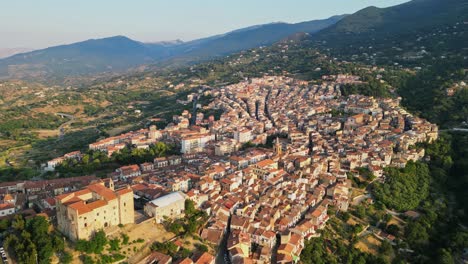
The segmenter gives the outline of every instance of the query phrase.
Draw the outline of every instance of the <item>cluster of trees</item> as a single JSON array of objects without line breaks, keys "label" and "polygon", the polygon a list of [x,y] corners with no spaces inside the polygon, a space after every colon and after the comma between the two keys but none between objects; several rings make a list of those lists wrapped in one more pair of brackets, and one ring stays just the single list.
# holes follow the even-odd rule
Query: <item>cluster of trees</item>
[{"label": "cluster of trees", "polygon": [[[468,165],[466,158],[468,154],[468,134],[460,133],[442,134],[441,138],[432,144],[425,144],[426,153],[430,158],[429,164],[409,162],[405,169],[389,169],[387,173],[388,181],[384,184],[376,184],[373,191],[378,201],[373,205],[356,207],[353,213],[361,218],[367,218],[373,225],[377,225],[387,232],[402,239],[396,243],[397,248],[412,249],[415,253],[404,253],[404,251],[394,251],[395,256],[394,263],[438,263],[451,264],[456,263],[460,260],[464,249],[468,247],[468,232],[462,226],[468,219],[464,212],[468,211],[466,192],[468,185],[468,179],[467,175]],[[387,206],[400,210],[416,209],[421,215],[415,219],[407,219],[407,225],[402,230],[396,225],[387,223],[391,217],[383,210]],[[391,251],[392,247],[381,245],[381,253]]]},{"label": "cluster of trees", "polygon": [[4,246],[10,253],[14,253],[13,255],[19,263],[31,264],[42,263],[50,263],[53,255],[57,253],[60,257],[61,263],[70,263],[72,258],[70,254],[64,250],[64,238],[57,234],[50,231],[50,226],[45,217],[37,216],[26,220],[20,215],[16,215],[14,219],[10,222],[7,220],[3,220],[1,227],[3,230],[7,229],[9,232],[4,241]]},{"label": "cluster of trees", "polygon": [[382,97],[390,97],[390,93],[387,85],[380,82],[380,81],[373,78],[368,78],[365,83],[359,84],[350,84],[342,85],[340,88],[342,95],[347,96],[351,95],[352,94],[359,94],[367,96],[371,96],[379,98]]},{"label": "cluster of trees", "polygon": [[349,178],[353,181],[354,185],[358,187],[359,188],[363,188],[367,187],[369,183],[373,181],[376,177],[368,168],[362,167],[356,168],[356,170],[360,177],[356,177],[355,173],[351,172],[348,172],[348,178]]},{"label": "cluster of trees", "polygon": [[76,245],[76,249],[79,251],[84,252],[90,254],[94,253],[95,254],[101,254],[108,242],[108,240],[104,231],[100,230],[100,231],[96,232],[93,237],[89,240],[84,240],[82,239],[77,241]]},{"label": "cluster of trees", "polygon": [[205,223],[208,217],[208,216],[206,212],[201,210],[197,210],[193,201],[188,199],[185,202],[185,225],[184,229],[185,229],[187,233],[192,235],[196,233],[197,233],[198,229]]},{"label": "cluster of trees", "polygon": [[193,201],[187,199],[185,202],[185,217],[182,219],[176,220],[167,224],[167,230],[177,235],[185,234],[190,235],[196,234],[200,228],[206,221],[208,217],[206,212],[196,209]]},{"label": "cluster of trees", "polygon": [[156,242],[151,245],[151,250],[160,252],[167,255],[171,256],[174,260],[181,260],[187,258],[191,256],[193,252],[192,253],[189,249],[182,247],[180,247],[169,241],[170,242]]},{"label": "cluster of trees", "polygon": [[151,249],[154,251],[157,251],[164,254],[172,256],[176,254],[178,251],[179,247],[172,242],[155,242],[151,245]]},{"label": "cluster of trees", "polygon": [[161,157],[177,153],[173,146],[161,142],[157,142],[149,147],[149,149],[141,149],[128,146],[121,150],[115,153],[109,158],[105,152],[89,150],[83,156],[81,160],[72,159],[66,160],[56,167],[55,170],[63,176],[78,174],[80,175],[103,170],[107,170],[111,171],[120,166],[132,164],[140,164],[146,162],[152,162],[157,157]]},{"label": "cluster of trees", "polygon": [[442,263],[456,263],[462,254],[464,249],[468,247],[468,231],[461,226],[468,220],[466,214],[462,213],[468,209],[466,190],[468,187],[468,176],[467,178],[468,164],[466,158],[468,154],[468,134],[459,133],[454,133],[450,135],[445,134],[438,140],[431,144],[427,145],[427,153],[431,158],[429,165],[432,178],[432,187],[431,191],[432,195],[425,200],[420,209],[421,213],[421,217],[413,221],[409,221],[408,225],[405,229],[405,243],[419,254],[415,256],[404,256],[413,263],[427,263],[431,262]]},{"label": "cluster of trees", "polygon": [[169,145],[162,142],[157,142],[157,143],[150,145],[149,149],[131,148],[127,147],[113,154],[112,158],[118,163],[123,165],[126,164],[140,164],[146,162],[151,162],[155,159],[153,158],[168,156],[166,155],[177,154],[174,146]]},{"label": "cluster of trees", "polygon": [[22,180],[26,180],[30,179],[36,175],[37,171],[31,168],[26,168],[6,167],[1,167],[0,170],[0,181],[9,181]]},{"label": "cluster of trees", "polygon": [[399,169],[390,167],[385,169],[386,183],[376,183],[373,187],[373,193],[377,200],[383,203],[388,207],[403,211],[415,209],[429,194],[430,174],[428,166],[425,163],[409,161],[405,168]]},{"label": "cluster of trees", "polygon": [[[96,263],[101,264],[108,264],[123,260],[126,257],[118,252],[121,248],[121,245],[129,245],[129,237],[125,234],[121,234],[121,239],[117,238],[111,239],[107,239],[105,232],[101,230],[96,232],[90,240],[78,240],[75,247],[79,251],[85,253],[84,255],[81,256],[83,263],[92,264]],[[102,254],[107,244],[109,251],[114,252],[111,254]],[[96,261],[91,257],[85,254],[93,254],[97,254],[99,257]]]},{"label": "cluster of trees", "polygon": [[26,117],[22,118],[11,118],[0,120],[0,136],[6,138],[10,138],[13,136],[18,135],[18,131],[23,131],[29,129],[56,129],[62,123],[66,121],[66,120],[52,114],[38,113],[33,116]]},{"label": "cluster of trees", "polygon": [[100,107],[93,105],[85,105],[84,108],[84,113],[89,116],[93,116],[97,114],[98,112],[102,110]]},{"label": "cluster of trees", "polygon": [[64,161],[55,168],[55,171],[59,173],[60,177],[64,177],[80,175],[92,173],[105,170],[111,171],[118,167],[118,164],[114,163],[104,152],[98,151],[94,151],[90,150],[84,154],[82,160],[70,159]]},{"label": "cluster of trees", "polygon": [[468,122],[468,88],[461,89],[451,97],[447,96],[446,89],[463,80],[467,81],[467,74],[464,69],[468,67],[466,60],[462,58],[446,60],[439,61],[432,66],[407,79],[397,91],[403,98],[402,102],[405,107],[414,112],[418,113],[423,117],[444,127],[458,126],[463,122]]}]

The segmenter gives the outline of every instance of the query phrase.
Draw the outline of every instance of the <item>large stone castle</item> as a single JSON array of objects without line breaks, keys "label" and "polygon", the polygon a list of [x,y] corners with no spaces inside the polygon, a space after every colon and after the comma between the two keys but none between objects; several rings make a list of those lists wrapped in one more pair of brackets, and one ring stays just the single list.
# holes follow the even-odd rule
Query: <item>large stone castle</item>
[{"label": "large stone castle", "polygon": [[85,239],[89,239],[94,233],[94,232],[107,227],[122,224],[134,223],[134,209],[133,192],[130,187],[114,190],[112,180],[107,188],[103,181],[89,185],[84,189],[71,193],[63,194],[56,197],[58,229],[72,240]]}]

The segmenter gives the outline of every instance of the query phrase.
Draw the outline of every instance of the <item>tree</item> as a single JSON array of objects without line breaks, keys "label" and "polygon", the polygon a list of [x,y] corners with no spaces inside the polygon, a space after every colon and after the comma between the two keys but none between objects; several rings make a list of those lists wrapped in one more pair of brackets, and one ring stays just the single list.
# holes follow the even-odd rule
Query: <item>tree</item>
[{"label": "tree", "polygon": [[443,264],[454,264],[455,262],[453,258],[452,253],[448,250],[444,248],[440,250],[438,254],[438,263]]},{"label": "tree", "polygon": [[129,242],[129,236],[126,234],[122,233],[121,235],[122,239],[122,243],[123,245],[127,245]]},{"label": "tree", "polygon": [[20,231],[24,230],[25,226],[25,222],[22,216],[20,215],[16,215],[12,223],[12,226],[14,230]]},{"label": "tree", "polygon": [[81,256],[83,264],[93,264],[95,263],[92,257],[91,257],[87,255],[83,255]]},{"label": "tree", "polygon": [[0,232],[6,231],[10,225],[10,221],[7,219],[3,219],[1,220],[0,221]]},{"label": "tree", "polygon": [[344,212],[341,214],[343,221],[347,222],[350,218],[351,217],[349,212]]},{"label": "tree", "polygon": [[386,232],[395,236],[397,236],[399,232],[400,228],[396,225],[395,224],[391,224],[386,227]]},{"label": "tree", "polygon": [[63,251],[65,252],[62,252],[60,259],[61,263],[66,264],[68,264],[72,262],[73,260],[73,256],[67,251]]},{"label": "tree", "polygon": [[160,242],[156,242],[151,245],[151,249],[155,251],[158,251],[165,254],[173,256],[177,251],[178,247],[172,242],[166,242],[164,243]]},{"label": "tree", "polygon": [[183,228],[181,224],[177,222],[173,222],[168,225],[168,231],[169,231],[177,235],[179,235]]},{"label": "tree", "polygon": [[198,227],[198,225],[196,221],[191,219],[189,219],[188,224],[186,226],[186,231],[187,233],[192,234],[196,232]]},{"label": "tree", "polygon": [[104,230],[99,230],[101,231],[96,232],[92,238],[88,241],[82,239],[78,240],[76,244],[76,248],[78,251],[85,252],[89,254],[93,253],[97,254],[101,253],[104,249],[104,247],[108,242]]},{"label": "tree", "polygon": [[379,251],[382,255],[387,256],[391,256],[393,253],[393,248],[391,244],[388,241],[384,240],[381,245],[379,249]]},{"label": "tree", "polygon": [[193,201],[189,199],[186,199],[185,202],[185,214],[190,217],[191,216],[196,213],[195,205]]},{"label": "tree", "polygon": [[120,250],[120,240],[117,238],[109,240],[110,251],[116,251]]},{"label": "tree", "polygon": [[206,245],[200,243],[196,244],[196,246],[197,250],[204,253],[204,252],[208,252],[208,247]]}]

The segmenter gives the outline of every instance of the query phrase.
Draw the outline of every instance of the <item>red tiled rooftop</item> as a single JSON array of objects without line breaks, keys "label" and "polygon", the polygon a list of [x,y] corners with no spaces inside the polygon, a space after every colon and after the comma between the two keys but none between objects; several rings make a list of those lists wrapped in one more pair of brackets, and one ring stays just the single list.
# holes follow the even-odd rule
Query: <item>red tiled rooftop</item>
[{"label": "red tiled rooftop", "polygon": [[97,200],[87,204],[87,207],[91,210],[95,210],[93,209],[99,208],[108,204],[107,201],[103,200]]},{"label": "red tiled rooftop", "polygon": [[115,192],[119,195],[122,195],[132,192],[132,189],[128,188],[122,188],[124,189],[120,189]]},{"label": "red tiled rooftop", "polygon": [[81,201],[74,203],[70,205],[69,204],[69,208],[71,208],[77,211],[78,215],[84,214],[92,211],[85,203],[84,201]]},{"label": "red tiled rooftop", "polygon": [[117,198],[114,192],[113,191],[98,183],[96,184],[90,185],[85,188],[89,189],[91,191],[96,193],[101,196],[106,200],[112,200]]},{"label": "red tiled rooftop", "polygon": [[195,263],[198,264],[209,264],[213,262],[215,258],[214,257],[214,256],[210,254],[205,252],[206,253],[203,253],[200,257]]}]

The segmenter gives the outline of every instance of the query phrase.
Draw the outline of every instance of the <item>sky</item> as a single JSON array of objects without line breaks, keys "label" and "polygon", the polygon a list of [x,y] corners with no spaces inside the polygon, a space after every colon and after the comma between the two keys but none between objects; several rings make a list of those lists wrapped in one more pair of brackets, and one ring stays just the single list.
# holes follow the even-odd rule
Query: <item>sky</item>
[{"label": "sky", "polygon": [[387,7],[405,2],[408,0],[124,0],[9,0],[0,2],[0,48],[16,48],[20,47],[37,49],[91,39],[122,35],[144,42],[150,42],[180,39],[185,41],[222,33],[248,26],[273,22],[287,22],[292,23],[326,18],[338,14],[350,14],[368,6]]}]

